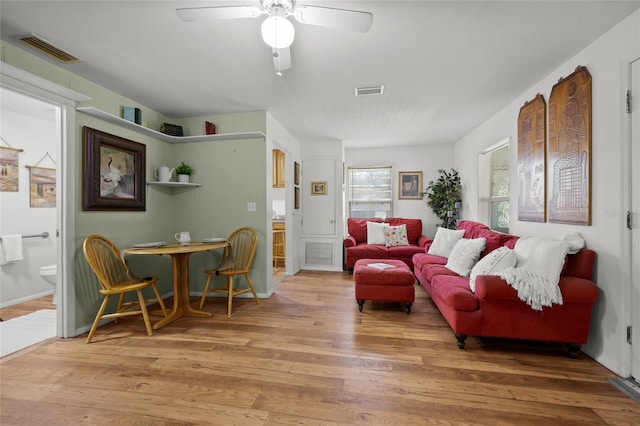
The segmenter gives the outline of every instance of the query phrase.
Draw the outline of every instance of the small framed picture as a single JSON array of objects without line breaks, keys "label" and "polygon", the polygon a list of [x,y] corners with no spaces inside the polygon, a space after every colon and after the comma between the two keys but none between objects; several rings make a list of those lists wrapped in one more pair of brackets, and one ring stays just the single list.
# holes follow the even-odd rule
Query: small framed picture
[{"label": "small framed picture", "polygon": [[300,207],[300,188],[296,186],[295,188],[294,186],[294,209],[299,209]]},{"label": "small framed picture", "polygon": [[300,181],[300,166],[298,162],[294,162],[294,183],[295,185],[299,185]]},{"label": "small framed picture", "polygon": [[423,183],[423,171],[404,171],[399,173],[399,192],[398,197],[399,199],[414,200],[420,200],[424,197],[421,195]]},{"label": "small framed picture", "polygon": [[312,181],[311,184],[311,195],[327,195],[327,182],[325,181]]}]

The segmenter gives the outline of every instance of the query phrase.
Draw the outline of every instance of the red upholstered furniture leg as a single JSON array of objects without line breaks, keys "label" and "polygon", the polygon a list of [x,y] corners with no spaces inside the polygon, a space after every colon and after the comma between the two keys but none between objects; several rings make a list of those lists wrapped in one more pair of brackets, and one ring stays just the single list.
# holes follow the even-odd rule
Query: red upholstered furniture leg
[{"label": "red upholstered furniture leg", "polygon": [[[415,278],[411,270],[403,261],[390,259],[361,259],[355,262],[353,275],[355,284],[355,297],[358,303],[360,312],[362,311],[365,300],[385,301],[402,303],[407,314],[410,314],[411,306],[415,299],[415,292],[414,290]],[[378,269],[367,265],[375,263],[383,263],[396,267],[389,269]]]}]

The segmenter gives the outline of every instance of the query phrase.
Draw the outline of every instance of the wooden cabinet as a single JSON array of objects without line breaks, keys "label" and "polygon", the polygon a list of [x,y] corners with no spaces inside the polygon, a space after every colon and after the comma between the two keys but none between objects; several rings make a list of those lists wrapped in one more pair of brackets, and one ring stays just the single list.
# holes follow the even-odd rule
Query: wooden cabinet
[{"label": "wooden cabinet", "polygon": [[280,188],[285,188],[285,153],[282,151],[274,148],[273,153],[273,187]]},{"label": "wooden cabinet", "polygon": [[285,267],[285,255],[286,251],[285,242],[285,222],[273,222],[273,266],[277,266],[280,264]]}]

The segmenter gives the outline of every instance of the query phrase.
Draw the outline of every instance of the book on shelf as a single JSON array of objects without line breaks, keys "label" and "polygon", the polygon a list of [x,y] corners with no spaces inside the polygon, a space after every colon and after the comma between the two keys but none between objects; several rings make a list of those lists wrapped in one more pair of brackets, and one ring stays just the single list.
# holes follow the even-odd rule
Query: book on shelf
[{"label": "book on shelf", "polygon": [[211,135],[216,134],[216,127],[214,123],[207,121],[205,121],[205,130],[207,135]]},{"label": "book on shelf", "polygon": [[366,265],[369,267],[375,268],[381,270],[390,269],[397,268],[395,267],[397,266],[384,263],[373,263]]}]

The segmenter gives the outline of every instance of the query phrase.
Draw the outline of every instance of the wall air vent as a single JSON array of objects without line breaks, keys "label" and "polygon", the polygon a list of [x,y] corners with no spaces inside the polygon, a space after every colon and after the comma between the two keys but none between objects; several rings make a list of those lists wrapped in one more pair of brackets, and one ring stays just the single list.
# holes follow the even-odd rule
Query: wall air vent
[{"label": "wall air vent", "polygon": [[67,63],[71,63],[80,62],[80,59],[71,54],[67,53],[40,37],[34,34],[29,36],[19,39],[32,47],[62,62]]},{"label": "wall air vent", "polygon": [[359,87],[355,88],[355,96],[375,95],[379,95],[383,93],[384,87],[383,85],[378,85],[374,86],[369,86]]}]

